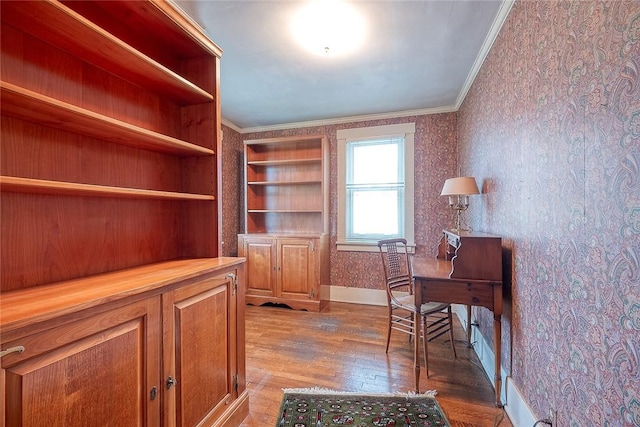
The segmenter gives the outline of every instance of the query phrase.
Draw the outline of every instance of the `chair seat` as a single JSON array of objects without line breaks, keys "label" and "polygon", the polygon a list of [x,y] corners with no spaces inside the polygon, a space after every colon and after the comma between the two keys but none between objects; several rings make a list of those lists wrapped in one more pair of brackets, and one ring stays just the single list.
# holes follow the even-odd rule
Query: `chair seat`
[{"label": "chair seat", "polygon": [[[429,302],[421,304],[421,315],[424,316],[445,310],[449,305],[445,303],[435,302]],[[415,300],[414,295],[402,295],[404,296],[394,297],[396,305],[404,309],[411,311],[415,311]]]}]

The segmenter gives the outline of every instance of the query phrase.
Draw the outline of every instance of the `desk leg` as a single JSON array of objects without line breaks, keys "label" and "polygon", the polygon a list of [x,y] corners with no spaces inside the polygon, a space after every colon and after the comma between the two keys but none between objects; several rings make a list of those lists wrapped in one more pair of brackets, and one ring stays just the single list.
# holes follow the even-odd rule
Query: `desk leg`
[{"label": "desk leg", "polygon": [[467,305],[466,307],[467,311],[467,345],[470,349],[472,347],[471,336],[471,331],[472,327],[471,324],[472,322],[471,305]]},{"label": "desk leg", "polygon": [[495,371],[494,375],[495,385],[496,407],[501,407],[503,406],[500,399],[501,397],[501,388],[502,384],[501,373],[501,315],[494,314],[494,341],[495,363]]},{"label": "desk leg", "polygon": [[421,328],[422,322],[421,315],[419,312],[414,315],[414,322],[415,320],[414,329],[414,363],[415,385],[415,392],[419,394],[420,363],[420,359],[419,355],[420,351],[420,344]]}]

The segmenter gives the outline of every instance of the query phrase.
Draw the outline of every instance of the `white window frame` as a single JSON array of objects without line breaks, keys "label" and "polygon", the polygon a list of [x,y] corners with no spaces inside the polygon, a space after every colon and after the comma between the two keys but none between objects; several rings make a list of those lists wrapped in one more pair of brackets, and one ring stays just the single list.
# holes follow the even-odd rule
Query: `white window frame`
[{"label": "white window frame", "polygon": [[404,138],[404,147],[405,163],[404,167],[405,179],[405,204],[404,215],[405,237],[410,253],[415,249],[414,232],[414,147],[415,123],[405,123],[399,124],[337,130],[338,148],[338,188],[337,251],[354,251],[373,252],[378,251],[377,241],[346,241],[346,171],[347,141],[375,139],[400,136]]}]

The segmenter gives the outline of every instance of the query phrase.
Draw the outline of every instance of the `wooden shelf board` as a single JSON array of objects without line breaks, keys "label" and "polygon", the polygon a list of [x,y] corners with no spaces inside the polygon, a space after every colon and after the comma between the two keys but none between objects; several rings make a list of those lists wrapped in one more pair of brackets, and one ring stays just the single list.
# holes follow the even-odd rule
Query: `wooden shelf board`
[{"label": "wooden shelf board", "polygon": [[162,288],[173,283],[217,271],[243,262],[243,258],[232,258],[218,257],[165,261],[97,275],[10,292],[3,293],[0,302],[0,323],[5,333],[26,325],[48,320],[61,315],[72,313],[108,302],[127,297]]},{"label": "wooden shelf board", "polygon": [[309,163],[321,163],[323,159],[319,158],[311,158],[307,159],[286,159],[280,160],[276,159],[272,160],[268,160],[248,161],[246,165],[259,166],[270,166],[287,165],[291,165]]},{"label": "wooden shelf board", "polygon": [[[145,35],[154,40],[166,50],[173,52],[179,52],[181,58],[193,58],[213,55],[222,57],[222,50],[204,33],[204,29],[190,16],[180,8],[176,9],[171,2],[164,0],[151,0],[150,2],[136,1],[108,1],[108,10],[111,17],[124,25],[132,28],[145,27]],[[73,10],[77,0],[61,1]],[[90,3],[98,9],[105,8],[97,2],[91,1]]]},{"label": "wooden shelf board", "polygon": [[211,201],[216,200],[214,196],[208,195],[185,193],[118,187],[75,183],[56,181],[25,178],[4,176],[0,176],[0,191],[52,195],[75,196],[122,198],[172,200],[199,201]]},{"label": "wooden shelf board", "polygon": [[213,96],[181,76],[128,45],[61,3],[50,1],[39,1],[37,2],[2,2],[2,21],[51,44],[93,65],[139,86],[168,96],[175,101],[183,105],[212,102]]},{"label": "wooden shelf board", "polygon": [[114,143],[139,148],[185,156],[205,156],[214,154],[213,150],[190,143],[105,116],[37,93],[6,82],[0,82],[0,96],[2,100],[0,107],[3,114],[20,119],[92,137]]}]

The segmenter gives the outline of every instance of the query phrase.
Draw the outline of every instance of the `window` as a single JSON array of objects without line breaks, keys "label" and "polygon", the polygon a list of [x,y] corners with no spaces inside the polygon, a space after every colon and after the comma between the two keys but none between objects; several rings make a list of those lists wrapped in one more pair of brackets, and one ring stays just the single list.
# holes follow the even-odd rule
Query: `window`
[{"label": "window", "polygon": [[338,250],[363,251],[377,251],[377,241],[384,238],[401,237],[406,238],[410,247],[414,246],[413,166],[414,162],[413,152],[415,124],[404,124],[341,130],[337,131],[338,145]]},{"label": "window", "polygon": [[[383,139],[346,142],[346,196],[345,200],[346,218],[346,240],[351,241],[368,241],[366,240],[400,237],[404,235],[404,219],[402,215],[404,208],[404,138],[396,137],[381,138]],[[375,215],[370,214],[375,211]]]}]

